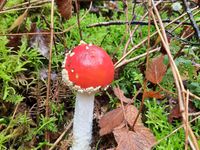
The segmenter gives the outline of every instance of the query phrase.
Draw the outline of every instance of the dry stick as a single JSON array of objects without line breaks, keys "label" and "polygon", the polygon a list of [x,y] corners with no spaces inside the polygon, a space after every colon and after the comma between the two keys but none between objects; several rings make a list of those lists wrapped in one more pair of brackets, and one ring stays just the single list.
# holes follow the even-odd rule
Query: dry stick
[{"label": "dry stick", "polygon": [[[200,97],[197,96],[190,92],[189,91],[190,96],[196,99],[200,100]],[[182,91],[185,92],[186,94],[186,91]]]},{"label": "dry stick", "polygon": [[[163,138],[159,140],[155,143],[154,143],[152,147],[154,147],[160,143],[164,140],[172,135],[185,126],[183,124],[174,130],[169,134]],[[200,118],[200,116],[198,116],[196,117],[190,121],[188,122],[191,123],[196,120]]]},{"label": "dry stick", "polygon": [[190,9],[187,1],[185,0],[183,0],[183,3],[185,7],[185,9],[187,13],[192,24],[194,31],[195,29],[196,35],[198,40],[200,40],[200,31],[198,25],[197,25],[195,20]]},{"label": "dry stick", "polygon": [[31,7],[17,8],[18,9],[7,10],[3,11],[5,10],[1,11],[0,10],[0,14],[7,13],[12,11],[16,11],[30,9],[37,8],[41,8],[43,6],[31,6]]},{"label": "dry stick", "polygon": [[166,30],[166,32],[170,34],[171,36],[180,41],[186,44],[194,45],[195,46],[199,46],[200,45],[199,41],[198,43],[191,42],[187,40],[186,39],[194,34],[196,32],[191,32],[188,36],[183,39],[183,38],[177,36]]},{"label": "dry stick", "polygon": [[[125,47],[123,51],[123,55],[125,55],[126,52],[131,40],[131,39],[130,37],[126,43]],[[139,26],[140,25],[136,25],[134,29],[132,31],[130,36],[132,37],[135,32]],[[141,17],[140,21],[144,20],[144,19],[148,14],[148,12],[147,12]],[[157,5],[161,3],[161,2],[160,1],[155,4]]]},{"label": "dry stick", "polygon": [[[127,31],[129,33],[129,37],[131,40],[132,41],[132,39],[130,27],[130,22],[132,21],[129,21],[128,8],[129,7],[128,4],[127,0],[123,0],[123,2],[125,6],[125,11],[126,21],[127,23],[126,24],[126,28],[125,35]],[[132,44],[133,44],[134,43],[132,43]]]},{"label": "dry stick", "polygon": [[[13,36],[28,35],[49,35],[52,33],[50,32],[32,32],[28,33],[14,33],[4,34],[0,34],[0,36]],[[54,32],[54,34],[61,34],[65,33],[69,31],[77,25],[77,23],[73,25],[61,32]],[[83,16],[82,16],[80,20],[83,20],[87,14],[88,14],[92,7],[92,3],[91,1],[90,6],[89,8]],[[0,13],[1,15],[1,11]]]},{"label": "dry stick", "polygon": [[145,95],[144,93],[146,93],[146,87],[147,81],[145,80],[143,84],[144,88],[143,86],[143,92],[141,104],[139,110],[135,119],[131,128],[133,129],[134,132],[134,126],[135,126],[140,114],[142,111],[142,109],[144,105]]},{"label": "dry stick", "polygon": [[[51,79],[51,72],[52,56],[53,43],[54,31],[54,0],[52,0],[51,5],[51,17],[50,32],[51,32],[50,37],[50,42],[49,57],[48,72],[48,77],[47,92],[45,104],[46,109],[45,111],[45,115],[48,119],[49,115],[49,99],[50,95]],[[50,139],[48,131],[46,131],[45,134],[45,139],[48,143],[50,140]],[[47,145],[45,149],[48,149],[48,147]]]},{"label": "dry stick", "polygon": [[70,121],[70,122],[63,132],[62,133],[57,139],[54,143],[49,149],[49,150],[53,150],[56,146],[62,139],[69,129],[71,128],[73,121]]},{"label": "dry stick", "polygon": [[[130,43],[131,39],[130,37],[126,43],[125,47],[123,51],[123,55],[125,55],[128,47]],[[135,32],[139,26],[140,25],[136,25],[134,29],[132,31],[130,36],[132,37]],[[145,13],[145,16],[144,14],[140,20],[141,21],[146,17],[148,13]]]},{"label": "dry stick", "polygon": [[[182,115],[183,121],[185,124],[184,106],[183,103],[183,99],[181,91],[182,91],[181,88],[183,89],[185,88],[180,85],[182,83],[179,79],[178,74],[179,74],[178,69],[177,69],[172,57],[169,47],[169,45],[166,35],[165,31],[160,18],[159,13],[156,7],[154,7],[154,9],[160,24],[161,24],[161,29],[162,33],[161,33],[159,28],[157,24],[155,24],[160,37],[163,44],[163,46],[164,46],[169,58],[170,62],[170,64],[174,78],[175,84],[178,92],[178,96],[180,111]],[[192,146],[196,144],[193,144],[191,140],[189,140],[191,147],[194,147]],[[156,22],[156,20],[154,15],[152,12],[152,16],[155,22]]]},{"label": "dry stick", "polygon": [[[180,108],[180,111],[183,119],[183,123],[185,123],[185,118],[183,100],[183,95],[182,91],[185,91],[179,72],[176,66],[174,61],[173,60],[169,47],[169,45],[165,31],[163,24],[158,11],[155,5],[153,0],[152,1],[154,10],[159,21],[161,29],[161,32],[160,31],[157,24],[156,25],[156,20],[154,14],[152,13],[153,18],[156,26],[156,28],[161,38],[162,43],[163,41],[163,46],[164,46],[168,55],[170,62],[170,64],[174,78],[175,83],[177,88],[179,104]],[[193,144],[197,150],[199,149],[198,146],[197,140],[190,126],[188,127],[190,135],[192,139],[192,141],[189,140],[192,148]],[[161,33],[162,32],[162,35]]]},{"label": "dry stick", "polygon": [[[145,42],[146,42],[148,38],[143,39],[140,43],[139,43],[136,45],[124,55],[115,63],[115,66],[125,59],[128,55],[132,53],[136,48],[140,47],[140,45],[141,45]],[[187,14],[185,13],[183,13],[183,14],[175,19],[171,22],[166,25],[166,27],[170,25],[174,22],[178,20]],[[153,33],[150,37],[152,37],[158,33],[158,31],[157,31]],[[196,7],[191,10],[193,11],[199,8],[200,7]]]},{"label": "dry stick", "polygon": [[[148,22],[144,21],[130,21],[132,22],[125,21],[121,21],[120,20],[116,21],[102,22],[101,22],[88,25],[87,27],[89,28],[94,27],[108,26],[115,25],[122,25],[126,24],[137,25],[148,25]],[[180,21],[182,22],[178,21],[174,21],[176,22],[173,22],[173,24],[179,24],[188,25],[192,25],[192,24],[188,22],[184,22]],[[164,24],[165,23],[169,23],[172,21],[170,20],[162,20]],[[153,25],[154,25],[153,21],[152,24]]]},{"label": "dry stick", "polygon": [[[147,56],[147,52],[144,53],[139,55],[138,55],[135,57],[128,59],[124,59],[124,61],[123,61],[116,66],[115,65],[115,69],[127,64],[134,61],[146,56]],[[152,50],[149,50],[149,54],[156,52],[160,50],[160,46],[159,48],[156,48]]]},{"label": "dry stick", "polygon": [[[147,62],[146,60],[146,72],[147,70],[147,69],[149,65],[149,57],[150,41],[150,35],[151,19],[151,13],[150,13],[152,10],[151,0],[148,0],[148,45],[147,50],[146,54],[147,52],[146,58]],[[145,98],[146,88],[147,81],[145,78],[143,85],[143,89],[142,102],[141,102],[139,110],[132,126],[132,127],[134,131],[134,127],[138,119],[140,114],[142,111],[144,104],[145,99],[146,97]],[[145,75],[146,77],[146,74]]]},{"label": "dry stick", "polygon": [[52,1],[48,0],[37,0],[33,1],[29,2],[31,1],[27,2],[26,2],[19,4],[16,5],[5,9],[2,11],[12,10],[17,8],[20,7],[22,8],[27,5],[33,5],[31,6],[39,5],[49,2],[49,3]]},{"label": "dry stick", "polygon": [[171,94],[177,96],[177,94],[168,90],[163,87],[158,83],[157,84],[161,90],[169,94]]},{"label": "dry stick", "polygon": [[185,129],[186,127],[185,132],[185,150],[189,149],[188,148],[188,142],[189,136],[188,125],[189,127],[188,118],[188,112],[189,98],[189,90],[187,90],[187,92],[185,102],[185,116],[186,120]]},{"label": "dry stick", "polygon": [[[190,18],[189,17],[187,18],[186,18],[182,21],[176,26],[172,29],[169,31],[172,32],[175,30],[186,21]],[[198,11],[196,11],[193,15],[193,16],[197,15],[200,11],[199,9]]]},{"label": "dry stick", "polygon": [[193,113],[189,113],[188,116],[195,116],[200,115],[200,112],[197,112]]},{"label": "dry stick", "polygon": [[78,0],[75,0],[75,4],[77,16],[78,28],[79,30],[80,40],[83,40],[82,35],[82,33],[80,25],[80,20],[79,11]]}]

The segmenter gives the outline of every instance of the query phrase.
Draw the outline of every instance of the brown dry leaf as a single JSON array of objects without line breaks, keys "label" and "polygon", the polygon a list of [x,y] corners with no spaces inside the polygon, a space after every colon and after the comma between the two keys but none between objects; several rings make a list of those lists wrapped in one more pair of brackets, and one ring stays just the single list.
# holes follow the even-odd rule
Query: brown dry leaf
[{"label": "brown dry leaf", "polygon": [[[133,126],[134,120],[135,120],[138,113],[138,111],[136,107],[132,105],[127,105],[129,106],[125,107],[125,116],[126,114],[125,119],[130,126]],[[142,123],[141,119],[141,115],[137,120],[137,124],[138,124]]]},{"label": "brown dry leaf", "polygon": [[127,103],[131,103],[131,99],[128,98],[124,96],[124,92],[118,87],[114,87],[113,90],[116,97],[117,95],[117,98],[123,102]]},{"label": "brown dry leaf", "polygon": [[57,3],[58,10],[62,17],[66,19],[67,20],[71,18],[72,14],[72,0],[56,0],[56,5]]},{"label": "brown dry leaf", "polygon": [[13,35],[9,35],[11,36],[7,36],[8,40],[8,43],[6,45],[7,47],[12,48],[12,50],[18,51],[16,50],[18,50],[20,45],[22,44],[21,41],[22,35],[15,36]]},{"label": "brown dry leaf", "polygon": [[150,62],[146,72],[146,76],[147,80],[151,81],[152,83],[156,84],[161,82],[164,75],[165,75],[167,67],[166,66],[163,62],[164,58],[164,55],[162,55],[160,56],[155,58]]},{"label": "brown dry leaf", "polygon": [[147,150],[151,149],[152,145],[156,142],[155,138],[148,128],[144,127],[145,126],[142,126],[135,128],[135,132],[131,131],[130,131],[126,128],[124,128],[116,130],[113,131],[116,141],[118,144],[116,150]]},{"label": "brown dry leaf", "polygon": [[159,92],[161,91],[145,91],[144,96],[146,98],[151,98],[162,99],[163,97],[163,95]]},{"label": "brown dry leaf", "polygon": [[123,121],[124,119],[122,108],[119,108],[115,109],[107,113],[100,119],[99,123],[100,129],[99,134],[100,132],[100,136],[101,136],[111,133],[115,127],[119,126]]},{"label": "brown dry leaf", "polygon": [[10,32],[15,28],[21,25],[26,17],[28,12],[28,9],[26,9],[24,13],[17,18],[8,30],[8,32]]},{"label": "brown dry leaf", "polygon": [[179,104],[178,103],[174,106],[176,107],[173,107],[173,108],[168,116],[168,120],[171,124],[174,119],[178,119],[182,117],[182,116],[180,112]]}]

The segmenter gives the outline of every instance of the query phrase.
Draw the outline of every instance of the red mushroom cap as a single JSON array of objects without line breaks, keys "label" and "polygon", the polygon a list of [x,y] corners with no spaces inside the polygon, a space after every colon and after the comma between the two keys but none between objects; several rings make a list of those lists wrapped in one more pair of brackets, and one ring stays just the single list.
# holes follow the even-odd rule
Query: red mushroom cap
[{"label": "red mushroom cap", "polygon": [[97,90],[101,87],[105,87],[107,86],[113,81],[114,77],[114,66],[112,61],[107,53],[101,48],[97,46],[90,44],[81,44],[73,49],[73,51],[67,54],[66,55],[65,60],[63,64],[63,71],[62,73],[63,81],[70,86],[80,92],[92,92]]}]

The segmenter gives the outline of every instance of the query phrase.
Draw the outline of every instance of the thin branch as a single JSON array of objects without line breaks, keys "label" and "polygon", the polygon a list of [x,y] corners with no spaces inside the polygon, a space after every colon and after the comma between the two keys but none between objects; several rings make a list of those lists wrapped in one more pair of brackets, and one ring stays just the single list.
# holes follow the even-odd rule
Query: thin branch
[{"label": "thin branch", "polygon": [[[130,21],[132,22],[127,21],[123,21],[117,20],[119,21],[115,21],[103,22],[91,24],[87,26],[88,28],[95,27],[107,26],[116,25],[122,25],[126,24],[137,25],[148,25],[148,21]],[[179,21],[176,21],[172,23],[175,24],[180,24],[180,23],[184,25],[192,25],[191,23],[187,22],[183,22],[183,23]],[[163,23],[169,23],[173,20],[162,20]],[[155,22],[151,21],[151,24],[154,25],[154,23]]]},{"label": "thin branch", "polygon": [[190,8],[189,7],[188,2],[185,0],[183,0],[183,3],[185,7],[185,9],[188,15],[192,25],[194,29],[198,40],[200,40],[200,31],[198,25],[197,26],[195,19],[194,21],[194,17],[192,13]]},{"label": "thin branch", "polygon": [[80,23],[80,18],[79,7],[78,0],[75,0],[76,11],[77,15],[77,20],[79,32],[80,38],[80,40],[83,40],[82,35],[82,33]]},{"label": "thin branch", "polygon": [[54,143],[49,149],[49,150],[53,150],[56,146],[62,139],[69,129],[71,128],[73,121],[70,121],[70,122],[63,132],[62,133],[57,139]]},{"label": "thin branch", "polygon": [[[154,147],[163,141],[167,139],[165,138],[168,138],[178,131],[185,126],[183,124],[174,130],[169,134],[163,138],[159,140],[155,143],[154,143],[153,147]],[[191,123],[200,118],[200,115],[196,117],[190,121],[188,122]]]},{"label": "thin branch", "polygon": [[[149,39],[147,38],[144,39],[139,43],[133,47],[116,62],[115,65],[116,66],[129,55],[136,49],[138,48]],[[169,26],[170,25],[174,22],[178,20],[187,14],[185,13],[183,13],[183,14],[175,19],[171,22],[166,25],[165,27]],[[153,33],[152,34],[150,37],[156,36],[155,35],[159,32],[157,31]],[[191,10],[193,11],[199,8],[200,7],[196,7]]]},{"label": "thin branch", "polygon": [[189,120],[188,116],[188,112],[189,98],[189,90],[187,90],[185,101],[185,116],[186,120],[184,121],[186,121],[185,126],[185,150],[189,149],[188,148],[188,144],[189,132],[188,127],[189,125],[188,120]]},{"label": "thin branch", "polygon": [[[168,55],[170,62],[170,64],[174,78],[174,79],[178,94],[178,98],[180,110],[183,120],[184,125],[186,121],[185,115],[184,102],[184,96],[183,91],[185,91],[181,77],[177,67],[175,64],[174,60],[173,60],[169,46],[169,45],[166,34],[165,29],[162,22],[160,15],[155,5],[153,0],[152,0],[153,6],[156,16],[159,21],[160,26],[161,28],[161,32],[157,24],[155,17],[153,13],[152,14],[156,27],[156,28],[158,32],[164,47]],[[194,146],[197,150],[199,149],[198,145],[197,140],[190,126],[188,126],[189,133],[192,140],[189,139],[189,141],[192,148]],[[184,129],[186,130],[185,127]]]},{"label": "thin branch", "polygon": [[[50,37],[50,42],[49,57],[48,72],[48,77],[47,92],[45,104],[46,109],[45,111],[45,115],[48,119],[49,115],[49,102],[51,82],[51,72],[52,56],[53,43],[54,31],[54,0],[52,0],[51,5],[51,17],[50,32],[51,32]],[[48,131],[46,131],[45,134],[45,139],[48,143],[50,141],[50,137]],[[47,145],[45,149],[48,149],[48,147]]]},{"label": "thin branch", "polygon": [[[138,55],[135,57],[128,59],[124,59],[122,62],[115,66],[115,69],[127,64],[137,60],[143,57],[147,56],[147,52],[144,53],[139,55]],[[154,49],[149,51],[149,54],[156,52],[160,50],[160,48],[156,48]]]},{"label": "thin branch", "polygon": [[167,30],[166,31],[166,32],[179,41],[184,42],[182,43],[188,44],[194,46],[200,46],[200,43],[197,43],[191,42],[188,40],[181,38],[177,36],[171,32]]}]

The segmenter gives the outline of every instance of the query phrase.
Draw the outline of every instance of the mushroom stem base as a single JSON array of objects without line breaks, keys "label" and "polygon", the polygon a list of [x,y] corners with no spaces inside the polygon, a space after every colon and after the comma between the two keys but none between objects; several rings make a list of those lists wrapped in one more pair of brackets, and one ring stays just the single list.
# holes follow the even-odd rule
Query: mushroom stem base
[{"label": "mushroom stem base", "polygon": [[72,150],[88,150],[92,149],[90,147],[92,136],[92,126],[93,118],[94,100],[94,94],[80,93],[78,91],[76,98],[75,111],[74,115],[73,130],[73,143]]}]

